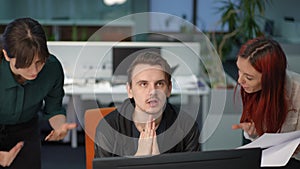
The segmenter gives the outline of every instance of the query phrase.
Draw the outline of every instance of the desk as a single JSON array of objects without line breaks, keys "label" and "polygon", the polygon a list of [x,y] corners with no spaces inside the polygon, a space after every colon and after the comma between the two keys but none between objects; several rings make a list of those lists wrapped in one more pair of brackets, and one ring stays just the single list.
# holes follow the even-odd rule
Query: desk
[{"label": "desk", "polygon": [[[84,128],[83,120],[85,110],[83,110],[83,103],[82,96],[91,96],[95,98],[98,96],[102,97],[106,97],[111,100],[115,102],[121,102],[127,98],[126,85],[119,85],[113,86],[108,82],[103,82],[99,83],[92,84],[86,83],[82,83],[81,85],[75,84],[66,84],[64,88],[66,96],[69,96],[69,99],[67,109],[67,122],[77,122],[77,119]],[[210,91],[210,89],[202,79],[197,82],[197,88],[181,88],[173,83],[173,87],[171,96],[181,95],[182,100],[186,99],[187,106],[191,112],[197,111],[197,115],[198,113],[200,103],[202,106],[201,114],[205,114],[208,110],[208,98]],[[71,146],[76,149],[77,145],[77,129],[73,129],[68,135],[64,141],[71,141]],[[202,85],[198,85],[199,83]]]}]

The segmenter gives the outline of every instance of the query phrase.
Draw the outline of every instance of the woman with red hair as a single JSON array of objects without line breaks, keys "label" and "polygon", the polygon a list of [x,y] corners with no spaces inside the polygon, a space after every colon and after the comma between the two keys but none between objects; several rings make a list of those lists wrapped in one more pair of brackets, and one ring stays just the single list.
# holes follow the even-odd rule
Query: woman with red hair
[{"label": "woman with red hair", "polygon": [[[246,138],[253,141],[264,133],[280,133],[300,130],[300,76],[295,73],[287,71],[287,62],[286,57],[281,47],[276,41],[263,37],[259,37],[250,40],[243,45],[239,51],[236,63],[239,71],[238,85],[240,85],[241,94],[243,106],[243,112],[240,120],[240,124],[236,124],[231,127],[234,129],[242,129]],[[294,157],[300,159],[299,146],[296,152],[295,151]]]}]

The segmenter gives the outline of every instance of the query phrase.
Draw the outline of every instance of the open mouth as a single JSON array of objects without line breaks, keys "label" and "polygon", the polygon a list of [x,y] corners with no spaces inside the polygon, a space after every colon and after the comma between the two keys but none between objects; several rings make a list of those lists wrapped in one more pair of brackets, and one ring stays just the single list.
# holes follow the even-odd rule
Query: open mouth
[{"label": "open mouth", "polygon": [[149,99],[147,102],[147,104],[151,105],[149,106],[152,107],[156,107],[159,103],[158,99]]}]

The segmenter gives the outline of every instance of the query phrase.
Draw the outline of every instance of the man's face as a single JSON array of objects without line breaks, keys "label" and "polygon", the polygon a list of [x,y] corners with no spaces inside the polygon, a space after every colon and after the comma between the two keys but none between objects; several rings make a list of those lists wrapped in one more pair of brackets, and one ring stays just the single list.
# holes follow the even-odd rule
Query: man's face
[{"label": "man's face", "polygon": [[134,98],[136,106],[135,108],[135,112],[143,112],[138,114],[151,115],[155,119],[159,117],[162,113],[165,107],[167,97],[169,97],[171,93],[172,85],[168,83],[166,78],[165,73],[160,66],[153,66],[145,64],[138,64],[134,69],[132,73],[132,86],[127,85],[128,98]]}]

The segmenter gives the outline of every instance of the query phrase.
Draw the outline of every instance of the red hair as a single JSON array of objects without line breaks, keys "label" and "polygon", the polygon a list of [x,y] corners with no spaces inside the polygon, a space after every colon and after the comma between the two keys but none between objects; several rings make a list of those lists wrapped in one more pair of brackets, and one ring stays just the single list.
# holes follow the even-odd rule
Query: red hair
[{"label": "red hair", "polygon": [[248,59],[251,64],[256,70],[262,74],[261,85],[262,89],[260,91],[250,94],[245,92],[241,86],[241,94],[243,105],[243,112],[241,117],[240,122],[247,122],[254,121],[256,128],[258,134],[261,135],[266,132],[269,133],[275,133],[280,131],[288,113],[287,99],[286,95],[285,86],[286,70],[287,64],[286,57],[282,49],[279,44],[275,41],[264,37],[257,37],[259,38],[252,39],[246,42],[241,48],[237,56],[243,58]]}]

